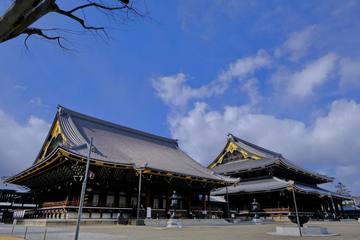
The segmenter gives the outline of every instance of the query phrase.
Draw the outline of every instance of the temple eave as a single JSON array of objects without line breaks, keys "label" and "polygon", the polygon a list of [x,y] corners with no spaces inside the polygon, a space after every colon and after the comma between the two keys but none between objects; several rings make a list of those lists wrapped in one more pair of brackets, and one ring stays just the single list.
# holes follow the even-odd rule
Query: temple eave
[{"label": "temple eave", "polygon": [[[59,147],[44,159],[38,162],[29,168],[5,180],[10,183],[16,183],[18,184],[23,183],[27,180],[59,166],[67,161],[74,161],[78,164],[82,164],[85,165],[86,161],[86,157],[72,152],[62,147]],[[163,177],[181,179],[187,181],[203,182],[204,183],[214,184],[218,186],[223,186],[227,182],[218,180],[188,175],[171,171],[167,171],[159,169],[146,168],[143,172],[144,175],[154,175]],[[103,167],[107,168],[126,169],[130,170],[137,171],[137,167],[132,164],[122,164],[95,159],[91,158],[90,162],[91,166]]]}]

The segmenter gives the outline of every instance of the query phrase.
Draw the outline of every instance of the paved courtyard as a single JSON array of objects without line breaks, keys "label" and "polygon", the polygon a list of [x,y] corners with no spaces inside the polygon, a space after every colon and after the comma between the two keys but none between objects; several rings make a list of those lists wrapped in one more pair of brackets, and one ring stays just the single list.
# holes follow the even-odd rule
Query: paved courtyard
[{"label": "paved courtyard", "polygon": [[[187,239],[196,240],[236,240],[281,239],[294,239],[290,237],[281,237],[268,235],[267,232],[272,232],[277,224],[267,224],[265,225],[243,225],[221,226],[209,226],[185,227],[181,229],[171,229],[150,227],[134,226],[112,225],[89,225],[81,227],[80,239],[85,240],[93,240],[97,239],[104,240],[126,239],[131,240],[183,240]],[[340,234],[339,236],[318,238],[312,237],[306,237],[302,239],[330,239],[334,240],[347,239],[360,239],[360,224],[356,223],[328,223],[313,223],[307,224],[312,226],[316,225],[327,226],[330,232],[335,232]],[[74,226],[58,226],[56,227],[48,227],[46,239],[53,240],[66,240],[74,238]],[[28,230],[27,239],[34,240],[43,239],[44,227],[30,227]],[[12,225],[0,225],[0,240],[10,235],[12,229]],[[25,229],[24,226],[16,226],[13,236],[19,237],[19,239],[23,238]]]}]

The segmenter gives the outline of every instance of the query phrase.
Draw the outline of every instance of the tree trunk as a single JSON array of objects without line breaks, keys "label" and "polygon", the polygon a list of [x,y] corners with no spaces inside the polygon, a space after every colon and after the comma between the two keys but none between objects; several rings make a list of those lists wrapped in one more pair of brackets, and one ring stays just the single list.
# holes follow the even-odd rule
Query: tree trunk
[{"label": "tree trunk", "polygon": [[24,32],[28,27],[40,18],[48,13],[52,11],[57,7],[54,0],[15,0],[12,4],[0,19],[0,43],[9,40],[18,36]]}]

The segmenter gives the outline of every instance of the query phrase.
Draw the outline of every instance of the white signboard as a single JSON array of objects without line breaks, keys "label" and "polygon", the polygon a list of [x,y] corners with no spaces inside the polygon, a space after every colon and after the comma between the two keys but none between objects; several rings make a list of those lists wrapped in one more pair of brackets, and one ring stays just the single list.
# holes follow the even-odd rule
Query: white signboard
[{"label": "white signboard", "polygon": [[152,211],[151,207],[147,207],[146,212],[146,218],[150,219],[151,217],[151,211]]},{"label": "white signboard", "polygon": [[17,210],[13,212],[13,218],[16,219],[20,219],[24,218],[25,212],[25,210]]}]

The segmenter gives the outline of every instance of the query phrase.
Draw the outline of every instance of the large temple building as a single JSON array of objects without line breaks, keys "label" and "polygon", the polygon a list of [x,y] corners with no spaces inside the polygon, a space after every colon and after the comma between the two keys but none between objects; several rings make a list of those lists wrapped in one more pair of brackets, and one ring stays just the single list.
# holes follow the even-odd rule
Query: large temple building
[{"label": "large temple building", "polygon": [[[180,149],[176,140],[155,135],[126,127],[89,116],[59,106],[50,130],[40,151],[32,166],[21,172],[7,179],[7,182],[23,185],[31,189],[36,202],[40,204],[38,210],[27,213],[27,217],[42,218],[70,219],[76,217],[80,196],[82,178],[84,174],[90,139],[94,138],[91,154],[89,178],[86,191],[83,218],[100,219],[115,219],[121,217],[125,219],[135,218],[137,213],[137,197],[140,189],[140,199],[141,217],[145,217],[151,207],[150,218],[165,218],[169,212],[169,197],[175,190],[180,197],[178,217],[204,217],[210,214],[222,214],[209,203],[210,193],[213,189],[222,187],[229,183],[229,178],[215,174],[209,169],[199,164]],[[142,182],[139,190],[139,181]]]},{"label": "large temple building", "polygon": [[252,202],[256,199],[260,206],[260,211],[262,216],[280,217],[295,212],[295,206],[294,199],[297,203],[298,211],[314,218],[335,217],[340,217],[343,213],[342,202],[346,197],[319,187],[320,184],[332,182],[333,178],[311,171],[305,169],[291,162],[282,156],[282,154],[271,151],[248,142],[229,133],[226,145],[218,156],[208,167],[216,173],[227,176],[240,178],[240,182],[232,186],[218,189],[212,192],[212,195],[219,196],[224,196],[229,198],[230,210],[231,214],[236,217],[249,216]]}]

